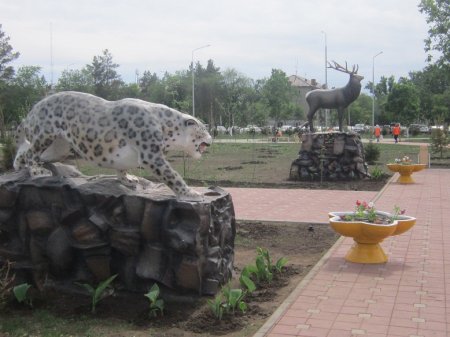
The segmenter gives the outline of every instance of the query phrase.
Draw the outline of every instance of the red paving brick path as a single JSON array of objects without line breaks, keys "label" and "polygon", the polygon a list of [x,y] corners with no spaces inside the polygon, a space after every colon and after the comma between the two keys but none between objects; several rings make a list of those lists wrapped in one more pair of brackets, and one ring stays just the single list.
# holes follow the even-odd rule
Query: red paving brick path
[{"label": "red paving brick path", "polygon": [[344,256],[352,244],[352,238],[341,238],[312,270],[258,332],[254,337],[277,337],[300,336],[333,337],[443,337],[450,336],[450,170],[438,169],[428,169],[414,174],[415,184],[403,185],[395,182],[396,174],[386,188],[378,194],[371,192],[296,190],[226,189],[231,193],[235,207],[237,219],[306,222],[327,222],[327,212],[335,210],[351,210],[356,199],[374,201],[377,209],[390,211],[395,204],[407,210],[407,214],[417,217],[417,224],[407,233],[386,239],[381,245],[389,257],[388,263],[374,265],[356,264],[345,261]]}]

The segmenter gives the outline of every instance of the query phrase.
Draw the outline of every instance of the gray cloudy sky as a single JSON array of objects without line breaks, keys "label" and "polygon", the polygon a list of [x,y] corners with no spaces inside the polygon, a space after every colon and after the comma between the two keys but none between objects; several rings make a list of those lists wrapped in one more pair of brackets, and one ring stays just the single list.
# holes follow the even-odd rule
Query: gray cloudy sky
[{"label": "gray cloudy sky", "polygon": [[[409,71],[423,70],[425,64],[424,40],[428,29],[425,18],[418,10],[418,0],[175,0],[0,0],[0,20],[13,48],[22,54],[14,66],[39,65],[47,79],[51,81],[51,49],[53,57],[53,76],[55,82],[62,71],[67,68],[78,69],[92,62],[93,56],[101,54],[104,49],[109,49],[113,56],[113,60],[120,65],[118,71],[126,82],[134,82],[136,69],[142,74],[145,69],[155,72],[161,77],[165,70],[171,73],[188,68],[194,49],[209,44],[211,46],[194,52],[195,60],[205,65],[209,58],[221,69],[234,68],[241,73],[254,79],[269,77],[273,68],[281,69],[289,75],[296,74],[316,79],[323,84],[325,80],[325,33],[327,38],[328,60],[359,65],[359,73],[366,77],[362,85],[372,80],[372,64],[374,54],[383,51],[375,60],[375,82],[381,76],[407,76]],[[339,86],[346,83],[347,75],[328,69],[328,86]]]}]

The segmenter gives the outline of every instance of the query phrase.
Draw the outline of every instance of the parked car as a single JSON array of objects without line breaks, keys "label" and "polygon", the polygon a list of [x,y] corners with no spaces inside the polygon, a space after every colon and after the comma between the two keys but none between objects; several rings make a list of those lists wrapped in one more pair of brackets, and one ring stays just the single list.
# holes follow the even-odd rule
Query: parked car
[{"label": "parked car", "polygon": [[352,129],[353,131],[358,133],[366,131],[366,128],[364,124],[355,124],[355,125]]},{"label": "parked car", "polygon": [[241,130],[241,132],[248,132],[246,133],[250,132],[261,133],[262,129],[260,127],[253,125],[247,125],[246,127]]},{"label": "parked car", "polygon": [[289,125],[284,125],[279,128],[284,132],[289,130],[293,130],[294,128],[293,126]]},{"label": "parked car", "polygon": [[409,133],[413,133],[411,134],[418,133],[428,133],[430,132],[430,128],[426,125],[424,124],[411,124],[409,127]]},{"label": "parked car", "polygon": [[223,134],[227,132],[227,129],[223,126],[220,125],[216,126],[216,129],[218,132]]}]

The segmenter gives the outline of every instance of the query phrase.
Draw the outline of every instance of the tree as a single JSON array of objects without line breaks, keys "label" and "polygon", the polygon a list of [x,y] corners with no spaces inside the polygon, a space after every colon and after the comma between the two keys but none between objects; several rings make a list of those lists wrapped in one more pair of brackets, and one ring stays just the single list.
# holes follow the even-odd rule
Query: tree
[{"label": "tree", "polygon": [[14,74],[14,68],[8,64],[19,57],[20,54],[17,52],[13,52],[13,48],[9,43],[10,38],[2,31],[2,26],[0,23],[0,127],[1,139],[4,136],[5,126],[8,122],[4,120],[8,117],[7,109],[5,106],[5,101],[8,97],[7,90],[7,83],[13,78]]},{"label": "tree", "polygon": [[373,83],[370,81],[364,88],[369,89],[372,96],[375,90],[375,123],[382,124],[389,124],[392,120],[393,117],[387,112],[386,112],[385,108],[389,94],[392,92],[393,87],[395,83],[395,78],[392,76],[388,77],[382,76],[379,82],[375,86],[373,89]]},{"label": "tree", "polygon": [[45,96],[49,88],[49,86],[43,75],[40,74],[42,68],[35,66],[25,66],[19,68],[15,77],[11,81],[5,89],[4,109],[5,119],[5,124],[18,123],[23,118],[24,118],[33,105]]},{"label": "tree", "polygon": [[276,69],[272,69],[271,77],[266,82],[263,89],[263,94],[268,106],[270,116],[275,120],[276,124],[282,120],[291,118],[295,109],[293,106],[293,98],[294,90],[287,76],[282,70]]},{"label": "tree", "polygon": [[191,83],[191,78],[187,71],[178,71],[172,75],[167,72],[162,80],[161,84],[164,89],[162,92],[161,103],[167,105],[171,107],[179,110],[188,112],[191,108],[191,95],[189,95],[190,91]]},{"label": "tree", "polygon": [[212,60],[208,60],[206,68],[202,68],[198,62],[195,71],[195,105],[196,115],[197,115],[207,121],[211,127],[215,126],[221,118],[221,114],[223,110],[222,102],[223,90],[223,78],[220,72],[220,68],[216,67]]},{"label": "tree", "polygon": [[55,87],[56,91],[78,91],[88,93],[94,93],[94,80],[92,75],[90,71],[85,67],[80,70],[64,70],[61,75]]},{"label": "tree", "polygon": [[[438,51],[441,55],[437,58],[436,63],[440,65],[449,65],[450,55],[449,28],[450,30],[450,5],[448,0],[421,0],[419,6],[420,12],[426,14],[426,22],[429,24],[428,37],[425,41],[425,52]],[[433,56],[430,52],[428,56],[428,61],[432,62]]]},{"label": "tree", "polygon": [[[372,125],[372,97],[369,96],[363,93],[362,92],[359,96],[348,108],[350,112],[350,123],[347,123],[353,125],[358,123]],[[337,125],[337,114],[331,114],[333,121],[333,125]],[[343,117],[348,118],[348,112],[347,115]]]},{"label": "tree", "polygon": [[389,95],[386,105],[386,110],[391,116],[393,121],[397,121],[403,124],[408,124],[413,122],[419,118],[420,114],[420,100],[417,89],[412,82],[406,79],[400,79],[399,83],[396,83],[393,87],[392,91]]},{"label": "tree", "polygon": [[434,123],[439,124],[438,120],[445,123],[450,123],[450,111],[449,106],[450,96],[450,66],[434,64],[431,64],[421,71],[409,73],[412,82],[417,87],[420,100],[420,107],[421,115],[419,121],[434,121]]},{"label": "tree", "polygon": [[449,142],[448,134],[444,130],[438,129],[434,129],[432,130],[431,139],[431,148],[433,153],[439,153],[441,160],[443,157],[444,149],[448,146]]},{"label": "tree", "polygon": [[13,48],[9,43],[10,37],[6,36],[2,29],[2,24],[0,24],[0,81],[7,81],[11,79],[14,75],[14,68],[8,64],[18,58],[20,54],[19,52],[13,52]]},{"label": "tree", "polygon": [[239,73],[234,69],[226,69],[223,74],[223,88],[224,92],[223,97],[223,104],[224,112],[227,117],[223,124],[231,127],[236,125],[235,117],[239,118],[239,115],[246,111],[254,95],[253,83],[252,80]]},{"label": "tree", "polygon": [[94,89],[94,93],[98,96],[107,99],[113,100],[118,98],[118,89],[123,83],[120,76],[115,70],[120,66],[117,64],[113,63],[112,56],[108,49],[105,49],[102,55],[94,56],[93,61],[91,65],[87,65],[87,69],[90,73],[93,79]]},{"label": "tree", "polygon": [[157,103],[162,103],[163,101],[165,88],[162,82],[158,77],[156,73],[152,73],[146,69],[143,74],[143,76],[139,79],[140,97],[144,100]]}]

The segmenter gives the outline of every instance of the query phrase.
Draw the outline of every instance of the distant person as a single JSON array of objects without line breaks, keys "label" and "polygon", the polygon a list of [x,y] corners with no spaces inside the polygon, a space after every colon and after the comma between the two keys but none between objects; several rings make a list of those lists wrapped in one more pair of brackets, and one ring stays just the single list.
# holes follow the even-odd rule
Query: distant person
[{"label": "distant person", "polygon": [[401,132],[400,126],[397,122],[394,127],[392,131],[395,142],[396,143],[398,143],[400,134]]},{"label": "distant person", "polygon": [[277,129],[275,136],[276,142],[278,142],[279,138],[282,137],[282,131],[279,129]]},{"label": "distant person", "polygon": [[376,136],[377,143],[379,142],[381,135],[381,129],[379,125],[377,124],[375,127],[374,132],[375,138]]}]

